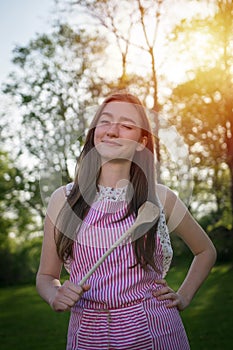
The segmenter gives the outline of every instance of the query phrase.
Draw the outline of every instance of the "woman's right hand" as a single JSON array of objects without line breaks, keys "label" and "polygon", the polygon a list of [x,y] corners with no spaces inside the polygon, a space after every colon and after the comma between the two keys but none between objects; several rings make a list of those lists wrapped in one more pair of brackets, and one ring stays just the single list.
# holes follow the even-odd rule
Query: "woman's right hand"
[{"label": "woman's right hand", "polygon": [[56,291],[53,298],[51,299],[49,303],[53,310],[57,312],[60,312],[69,311],[82,296],[84,292],[88,291],[90,289],[90,285],[85,285],[82,287],[76,285],[68,280],[66,280],[63,285],[56,287]]}]

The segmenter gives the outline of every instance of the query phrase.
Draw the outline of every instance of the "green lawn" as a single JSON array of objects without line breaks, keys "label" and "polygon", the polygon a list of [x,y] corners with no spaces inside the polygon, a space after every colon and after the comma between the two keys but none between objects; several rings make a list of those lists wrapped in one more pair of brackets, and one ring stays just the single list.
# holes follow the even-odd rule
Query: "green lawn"
[{"label": "green lawn", "polygon": [[38,296],[34,286],[22,286],[20,287],[15,287],[0,289],[0,302],[1,306],[0,317],[0,348],[3,350],[40,350],[44,349],[49,350],[56,350],[65,349],[66,339],[66,331],[69,317],[68,313],[54,313],[47,304]]},{"label": "green lawn", "polygon": [[[193,350],[228,350],[233,349],[233,270],[232,265],[226,265],[222,266],[217,266],[213,268],[212,272],[197,294],[188,308],[181,313],[190,342],[191,348]],[[178,284],[175,283],[176,280],[182,280],[184,271],[178,277],[174,269],[172,269],[169,274],[168,279],[174,287]]]},{"label": "green lawn", "polygon": [[[53,312],[47,304],[41,300],[37,294],[34,286],[19,286],[19,287],[0,288],[0,348],[3,350],[64,350],[66,341],[66,333],[69,315],[65,313],[58,314]],[[192,350],[232,350],[233,338],[233,271],[229,264],[223,266],[216,266],[210,276],[196,296],[189,308],[181,314],[190,340]],[[173,267],[168,276],[168,280],[171,285],[176,288],[184,276],[185,270],[181,272],[177,273],[177,269]]]}]

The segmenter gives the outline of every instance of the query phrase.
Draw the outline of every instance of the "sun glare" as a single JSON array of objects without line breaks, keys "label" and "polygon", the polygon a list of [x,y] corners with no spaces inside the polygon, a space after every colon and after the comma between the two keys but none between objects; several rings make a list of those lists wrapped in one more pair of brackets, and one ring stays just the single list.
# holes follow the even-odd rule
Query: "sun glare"
[{"label": "sun glare", "polygon": [[[165,77],[167,81],[177,84],[187,80],[187,75],[198,67],[214,67],[218,53],[216,52],[211,44],[211,37],[209,33],[204,33],[201,31],[197,31],[190,35],[190,39],[185,41],[181,45],[173,43],[164,45],[167,42],[163,36],[158,37],[154,46],[153,50],[155,61],[155,67],[158,77]],[[127,57],[127,73],[130,74],[136,73],[144,77],[148,76],[151,72],[152,57],[146,44],[144,34],[139,25],[131,32],[131,37],[132,45],[130,45]],[[115,59],[119,57],[117,66],[114,67],[114,71],[119,73],[121,65],[120,57],[116,51]],[[152,37],[152,28],[148,35],[148,37]],[[112,69],[112,64],[109,65]]]}]

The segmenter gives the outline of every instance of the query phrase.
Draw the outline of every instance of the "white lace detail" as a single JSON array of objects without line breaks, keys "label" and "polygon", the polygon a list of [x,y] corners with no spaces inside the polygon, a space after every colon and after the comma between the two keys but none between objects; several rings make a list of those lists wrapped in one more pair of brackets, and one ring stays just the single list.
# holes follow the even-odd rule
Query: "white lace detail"
[{"label": "white lace detail", "polygon": [[[98,185],[98,190],[96,194],[95,201],[97,202],[105,200],[117,202],[118,201],[124,201],[126,198],[127,186],[126,186],[119,188],[114,188],[102,186],[103,185]],[[66,196],[70,196],[69,195],[71,192],[73,185],[73,183],[68,183],[66,186]]]},{"label": "white lace detail", "polygon": [[124,201],[126,198],[127,186],[121,188],[117,188],[105,187],[101,185],[98,185],[98,187],[99,191],[97,192],[96,199],[94,199],[98,202],[99,201],[107,200],[116,202],[117,201]]},{"label": "white lace detail", "polygon": [[73,185],[73,181],[72,183],[68,183],[66,186],[66,196],[68,197],[70,195]]},{"label": "white lace detail", "polygon": [[160,217],[158,225],[158,234],[162,248],[163,254],[163,277],[165,277],[170,267],[171,262],[173,257],[173,250],[171,245],[170,236],[166,222],[166,219],[164,211],[162,206],[161,203],[159,203],[161,211]]}]

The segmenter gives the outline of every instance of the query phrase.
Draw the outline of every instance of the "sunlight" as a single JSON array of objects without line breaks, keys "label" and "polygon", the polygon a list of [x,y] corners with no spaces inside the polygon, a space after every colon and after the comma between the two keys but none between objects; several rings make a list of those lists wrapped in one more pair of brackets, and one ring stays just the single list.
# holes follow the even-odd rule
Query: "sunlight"
[{"label": "sunlight", "polygon": [[[179,20],[188,19],[197,14],[200,18],[206,16],[211,7],[204,4],[184,1],[182,5],[178,7],[175,3],[169,1],[161,7],[160,19],[153,50],[155,61],[155,67],[159,80],[164,80],[171,83],[178,84],[187,80],[187,75],[198,66],[214,66],[215,62],[215,58],[210,56],[210,41],[211,35],[205,31],[205,27],[199,29],[193,34],[188,35],[187,44],[173,43],[167,37]],[[110,33],[109,42],[105,51],[106,54],[102,65],[97,67],[98,72],[102,78],[108,77],[114,80],[120,77],[122,73],[122,55],[126,53],[126,43],[128,39],[130,43],[126,57],[126,62],[127,75],[136,74],[144,78],[151,75],[151,57],[142,27],[141,23],[139,23],[139,14],[135,12],[134,23],[129,34],[129,23],[126,17],[119,8],[115,15],[115,20],[118,25],[118,40]],[[145,21],[146,25],[146,29],[149,45],[152,45],[157,23],[156,14],[156,6],[147,12]],[[93,19],[84,16],[88,22],[92,23]],[[77,21],[77,17],[75,17],[75,22]],[[104,28],[102,32],[106,33]]]},{"label": "sunlight", "polygon": [[[216,51],[211,44],[211,37],[209,33],[205,33],[198,31],[193,33],[191,38],[189,38],[190,43],[190,47],[189,51],[183,44],[183,50],[178,60],[176,55],[171,54],[171,48],[166,46],[165,47],[160,37],[154,48],[154,53],[156,61],[156,70],[159,77],[165,77],[167,81],[177,84],[186,81],[189,74],[198,67],[206,67],[210,68],[215,66],[216,60],[219,54],[217,51],[214,58],[212,53]],[[151,74],[151,56],[146,48],[143,50],[135,46],[131,46],[128,55],[128,72],[132,73],[136,72],[141,75],[144,76]],[[137,46],[145,47],[145,40],[142,32],[138,27],[132,35],[132,40],[134,43],[137,39]],[[178,44],[175,44],[176,46],[174,51],[178,51]]]},{"label": "sunlight", "polygon": [[213,54],[215,51],[213,45],[212,43],[211,45],[211,35],[212,34],[201,31],[197,31],[192,34],[192,56],[194,63],[200,65],[200,66],[213,67],[215,66],[215,60],[213,56]]}]

